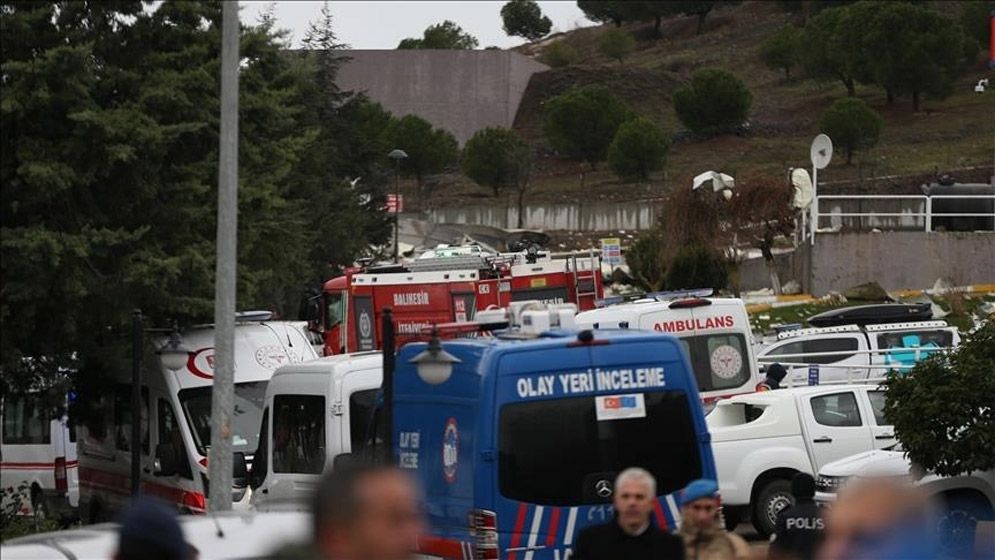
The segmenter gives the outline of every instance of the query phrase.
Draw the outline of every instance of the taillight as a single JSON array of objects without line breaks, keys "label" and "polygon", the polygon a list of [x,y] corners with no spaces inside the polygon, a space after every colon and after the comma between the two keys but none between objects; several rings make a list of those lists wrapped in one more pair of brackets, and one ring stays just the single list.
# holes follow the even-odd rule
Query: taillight
[{"label": "taillight", "polygon": [[702,298],[692,298],[688,299],[684,299],[675,301],[669,304],[669,309],[679,309],[701,307],[711,305],[712,301]]},{"label": "taillight", "polygon": [[497,517],[495,512],[481,509],[472,509],[469,515],[469,526],[473,541],[475,559],[494,560],[499,559],[498,548]]},{"label": "taillight", "polygon": [[203,468],[207,469],[208,467],[208,461],[207,457],[202,457],[198,462]]},{"label": "taillight", "polygon": [[66,461],[64,457],[57,457],[54,462],[54,471],[55,487],[58,492],[65,492],[68,490],[67,471]]}]

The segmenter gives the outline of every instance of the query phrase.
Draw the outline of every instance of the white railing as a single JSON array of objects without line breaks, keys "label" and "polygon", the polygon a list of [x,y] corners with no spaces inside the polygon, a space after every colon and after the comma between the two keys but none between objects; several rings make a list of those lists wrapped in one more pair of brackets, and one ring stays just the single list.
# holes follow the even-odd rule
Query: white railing
[{"label": "white railing", "polygon": [[[812,207],[812,213],[814,221],[811,233],[813,240],[822,218],[858,218],[861,222],[865,219],[884,218],[915,218],[917,223],[916,228],[924,226],[924,231],[929,232],[933,231],[933,219],[938,218],[991,217],[995,220],[995,195],[983,194],[966,194],[962,195],[818,195]],[[853,212],[821,211],[822,204],[833,201],[849,202],[870,201],[912,201],[915,207],[902,212],[883,212],[875,211]],[[936,213],[933,209],[934,200],[949,200],[951,199],[965,199],[988,200],[992,201],[991,211],[970,213],[950,213],[944,212]],[[921,218],[923,226],[917,225]]]},{"label": "white railing", "polygon": [[[872,383],[884,381],[886,377],[870,377],[870,372],[875,370],[885,372],[892,370],[903,371],[910,370],[924,358],[923,353],[927,356],[937,353],[951,352],[955,347],[918,347],[858,350],[852,351],[815,352],[758,356],[757,361],[765,365],[777,363],[787,368],[806,368],[816,364],[819,368],[846,369],[846,379],[820,380],[819,385]],[[888,363],[852,364],[838,362],[832,363],[816,363],[805,361],[792,361],[798,359],[803,360],[816,357],[837,357],[846,358],[858,355],[870,355],[872,362],[875,355],[901,354],[914,353],[914,360],[912,364],[897,362]],[[807,384],[807,375],[789,372],[785,379],[787,387]],[[868,377],[853,378],[854,370],[868,370]]]}]

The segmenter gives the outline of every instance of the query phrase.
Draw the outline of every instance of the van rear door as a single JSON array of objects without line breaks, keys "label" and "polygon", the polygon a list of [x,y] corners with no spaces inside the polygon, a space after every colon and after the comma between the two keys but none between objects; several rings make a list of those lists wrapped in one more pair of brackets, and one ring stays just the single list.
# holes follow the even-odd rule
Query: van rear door
[{"label": "van rear door", "polygon": [[677,505],[669,495],[695,478],[716,476],[698,395],[676,341],[655,338],[638,342],[613,337],[610,344],[521,351],[502,355],[498,365],[494,443],[496,465],[483,464],[492,486],[501,550],[542,551],[542,558],[564,557],[581,527],[612,520],[611,498],[615,476],[626,467],[639,466],[648,469],[657,480],[659,499],[654,506],[657,525],[672,528],[677,517]]}]

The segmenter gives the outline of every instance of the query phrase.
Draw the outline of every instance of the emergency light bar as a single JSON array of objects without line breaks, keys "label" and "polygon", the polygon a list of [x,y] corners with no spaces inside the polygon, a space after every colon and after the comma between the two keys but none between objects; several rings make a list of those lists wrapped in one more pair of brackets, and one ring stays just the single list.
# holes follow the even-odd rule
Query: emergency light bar
[{"label": "emergency light bar", "polygon": [[712,296],[715,291],[711,288],[701,288],[697,289],[666,291],[648,293],[643,297],[655,299],[658,301],[664,301],[683,298],[704,298]]}]

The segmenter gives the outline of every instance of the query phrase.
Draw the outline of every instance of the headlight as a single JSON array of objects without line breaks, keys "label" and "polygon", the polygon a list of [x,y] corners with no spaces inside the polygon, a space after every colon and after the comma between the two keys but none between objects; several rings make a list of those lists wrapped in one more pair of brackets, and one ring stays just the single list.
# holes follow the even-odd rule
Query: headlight
[{"label": "headlight", "polygon": [[840,487],[844,485],[849,478],[846,476],[833,476],[819,475],[816,481],[816,489],[818,492],[831,493],[836,493]]}]

